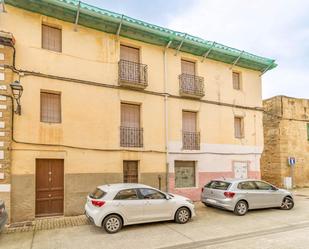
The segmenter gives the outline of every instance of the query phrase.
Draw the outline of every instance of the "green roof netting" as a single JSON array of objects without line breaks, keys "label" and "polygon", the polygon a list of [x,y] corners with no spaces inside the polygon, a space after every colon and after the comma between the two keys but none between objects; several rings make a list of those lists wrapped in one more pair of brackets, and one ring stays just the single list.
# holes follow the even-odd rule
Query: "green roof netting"
[{"label": "green roof netting", "polygon": [[184,33],[175,31],[142,21],[123,15],[96,7],[90,5],[76,0],[5,0],[6,3],[16,7],[69,22],[74,23],[79,9],[79,13],[78,24],[86,27],[110,33],[116,34],[121,22],[121,30],[120,35],[129,38],[160,46],[166,46],[171,40],[170,47],[178,50],[179,46],[181,51],[200,56],[207,54],[207,58],[231,64],[236,63],[237,66],[255,70],[263,72],[277,67],[274,60],[259,56],[233,48]]}]

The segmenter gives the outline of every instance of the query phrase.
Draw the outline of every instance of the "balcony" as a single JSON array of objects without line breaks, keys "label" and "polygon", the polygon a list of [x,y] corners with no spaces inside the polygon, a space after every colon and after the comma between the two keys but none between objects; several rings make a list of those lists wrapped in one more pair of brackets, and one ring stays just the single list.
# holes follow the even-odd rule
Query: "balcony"
[{"label": "balcony", "polygon": [[127,127],[121,126],[120,129],[120,146],[123,147],[143,147],[143,128]]},{"label": "balcony", "polygon": [[204,90],[204,79],[203,77],[187,74],[182,74],[180,75],[179,76],[180,92],[180,96],[195,98],[201,98],[205,95]]},{"label": "balcony", "polygon": [[119,85],[121,86],[133,88],[138,89],[144,89],[147,87],[148,83],[148,78],[147,65],[142,64],[131,61],[124,60],[120,60],[118,64],[119,74]]},{"label": "balcony", "polygon": [[183,131],[183,149],[186,150],[200,150],[200,132],[191,132]]}]

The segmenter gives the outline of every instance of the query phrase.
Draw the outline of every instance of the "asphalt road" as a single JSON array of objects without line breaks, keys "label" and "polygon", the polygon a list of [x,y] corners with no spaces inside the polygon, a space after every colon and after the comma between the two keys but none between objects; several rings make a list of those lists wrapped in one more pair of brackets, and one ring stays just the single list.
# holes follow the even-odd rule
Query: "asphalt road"
[{"label": "asphalt road", "polygon": [[231,212],[205,207],[199,204],[197,206],[197,217],[193,220],[186,224],[182,225],[171,222],[165,222],[142,225],[137,225],[125,227],[119,233],[110,235],[106,233],[101,229],[90,225],[42,231],[5,234],[0,235],[0,249],[46,249],[83,249],[89,248],[94,249],[98,248],[113,249],[173,248],[182,249],[192,248],[223,249],[239,249],[271,249],[296,249],[309,248],[309,190],[305,190],[299,193],[303,196],[296,196],[296,204],[293,210],[289,211],[285,211],[277,209],[272,209],[253,211],[242,217],[236,216]]}]

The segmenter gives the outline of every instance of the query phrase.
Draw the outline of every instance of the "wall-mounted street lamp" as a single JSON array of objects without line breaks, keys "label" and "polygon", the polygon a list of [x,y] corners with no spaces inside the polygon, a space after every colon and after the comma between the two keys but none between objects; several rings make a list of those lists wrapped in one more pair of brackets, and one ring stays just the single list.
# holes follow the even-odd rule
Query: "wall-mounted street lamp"
[{"label": "wall-mounted street lamp", "polygon": [[23,87],[20,83],[19,81],[14,81],[14,82],[10,84],[10,86],[12,90],[13,98],[15,99],[17,106],[15,110],[15,113],[19,115],[21,115],[21,110],[20,99],[22,95],[23,91]]}]

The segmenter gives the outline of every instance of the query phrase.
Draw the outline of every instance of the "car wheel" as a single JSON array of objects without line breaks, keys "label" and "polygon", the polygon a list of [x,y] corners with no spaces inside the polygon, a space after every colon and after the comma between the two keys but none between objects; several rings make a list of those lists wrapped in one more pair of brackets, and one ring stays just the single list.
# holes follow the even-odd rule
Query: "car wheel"
[{"label": "car wheel", "polygon": [[175,222],[180,223],[178,224],[183,224],[187,222],[190,218],[190,212],[188,208],[184,207],[178,209],[175,215]]},{"label": "car wheel", "polygon": [[122,228],[123,224],[122,219],[117,215],[109,215],[104,219],[103,226],[106,232],[109,233],[115,233],[119,231]]},{"label": "car wheel", "polygon": [[290,210],[294,207],[294,203],[293,199],[289,197],[285,197],[282,202],[281,207],[281,209],[286,210]]},{"label": "car wheel", "polygon": [[244,201],[241,201],[237,202],[237,203],[235,207],[234,212],[237,215],[242,216],[246,214],[248,210],[248,204]]}]

